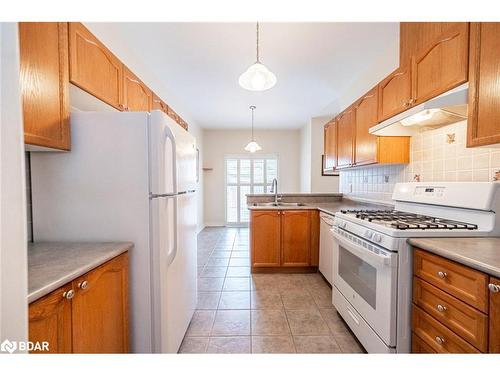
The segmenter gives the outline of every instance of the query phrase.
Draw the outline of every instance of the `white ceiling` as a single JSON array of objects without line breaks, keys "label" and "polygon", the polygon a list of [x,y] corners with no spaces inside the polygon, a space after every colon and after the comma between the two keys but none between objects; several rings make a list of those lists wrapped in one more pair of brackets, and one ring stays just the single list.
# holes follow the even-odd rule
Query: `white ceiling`
[{"label": "white ceiling", "polygon": [[331,114],[338,110],[336,103],[360,77],[370,69],[371,64],[383,58],[398,43],[399,23],[262,23],[260,29],[261,61],[277,75],[276,87],[264,92],[249,92],[238,86],[238,77],[255,59],[255,24],[247,23],[110,23],[99,25],[99,29],[126,41],[127,46],[141,59],[142,64],[155,75],[168,90],[175,93],[177,100],[197,124],[205,128],[248,128],[250,124],[250,105],[256,105],[256,128],[300,128],[312,117]]}]

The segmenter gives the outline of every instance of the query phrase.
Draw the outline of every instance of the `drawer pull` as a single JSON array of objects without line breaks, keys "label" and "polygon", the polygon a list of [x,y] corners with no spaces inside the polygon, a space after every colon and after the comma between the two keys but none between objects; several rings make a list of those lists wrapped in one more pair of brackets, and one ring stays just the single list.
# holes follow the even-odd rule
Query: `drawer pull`
[{"label": "drawer pull", "polygon": [[75,293],[73,289],[70,289],[70,290],[63,293],[63,297],[69,300],[71,300],[74,296]]},{"label": "drawer pull", "polygon": [[491,283],[488,286],[489,290],[493,293],[497,293],[500,292],[500,285],[495,284]]},{"label": "drawer pull", "polygon": [[443,337],[437,336],[436,335],[435,340],[438,344],[443,345],[445,341],[445,339]]},{"label": "drawer pull", "polygon": [[445,279],[447,277],[447,273],[442,271],[438,271],[440,272],[437,272],[438,277],[442,279]]},{"label": "drawer pull", "polygon": [[85,280],[85,281],[79,283],[78,286],[79,288],[83,290],[87,289],[88,285],[88,281]]},{"label": "drawer pull", "polygon": [[447,309],[447,307],[440,304],[439,303],[436,307],[439,312],[445,312]]}]

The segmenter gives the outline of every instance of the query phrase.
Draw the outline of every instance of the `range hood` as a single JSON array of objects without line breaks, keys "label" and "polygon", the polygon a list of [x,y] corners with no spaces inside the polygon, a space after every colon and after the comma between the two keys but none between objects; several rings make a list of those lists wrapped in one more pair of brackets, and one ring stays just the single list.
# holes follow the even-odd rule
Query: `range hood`
[{"label": "range hood", "polygon": [[435,129],[439,127],[465,120],[467,116],[468,90],[468,82],[441,95],[409,109],[370,128],[369,133],[379,136],[410,136],[415,135],[423,131]]}]

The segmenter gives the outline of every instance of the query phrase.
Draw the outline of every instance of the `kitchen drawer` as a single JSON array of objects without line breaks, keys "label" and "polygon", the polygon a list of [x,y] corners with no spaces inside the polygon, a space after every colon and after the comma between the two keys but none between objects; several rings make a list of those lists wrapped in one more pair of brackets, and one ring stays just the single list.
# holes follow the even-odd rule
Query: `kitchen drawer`
[{"label": "kitchen drawer", "polygon": [[424,341],[418,336],[414,333],[412,333],[412,353],[417,354],[435,354],[436,352],[433,348]]},{"label": "kitchen drawer", "polygon": [[413,330],[416,335],[429,346],[438,353],[480,353],[479,350],[474,347],[467,342],[421,309],[415,305],[413,305]]},{"label": "kitchen drawer", "polygon": [[419,249],[415,249],[414,256],[414,274],[422,279],[439,288],[485,313],[488,311],[488,279],[487,275],[480,272],[441,257],[429,253]]},{"label": "kitchen drawer", "polygon": [[488,324],[488,316],[424,281],[414,276],[413,285],[413,302],[422,309],[468,342],[473,345],[481,351],[487,352]]}]

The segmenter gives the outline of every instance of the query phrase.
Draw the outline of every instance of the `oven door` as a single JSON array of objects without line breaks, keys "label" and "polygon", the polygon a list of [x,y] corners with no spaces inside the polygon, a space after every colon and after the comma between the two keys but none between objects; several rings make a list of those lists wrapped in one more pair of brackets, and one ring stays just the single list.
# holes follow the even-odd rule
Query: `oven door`
[{"label": "oven door", "polygon": [[334,285],[351,304],[383,341],[389,346],[396,346],[396,306],[397,284],[397,253],[386,250],[348,232],[336,227],[332,232],[338,243],[338,250],[334,264]]}]

